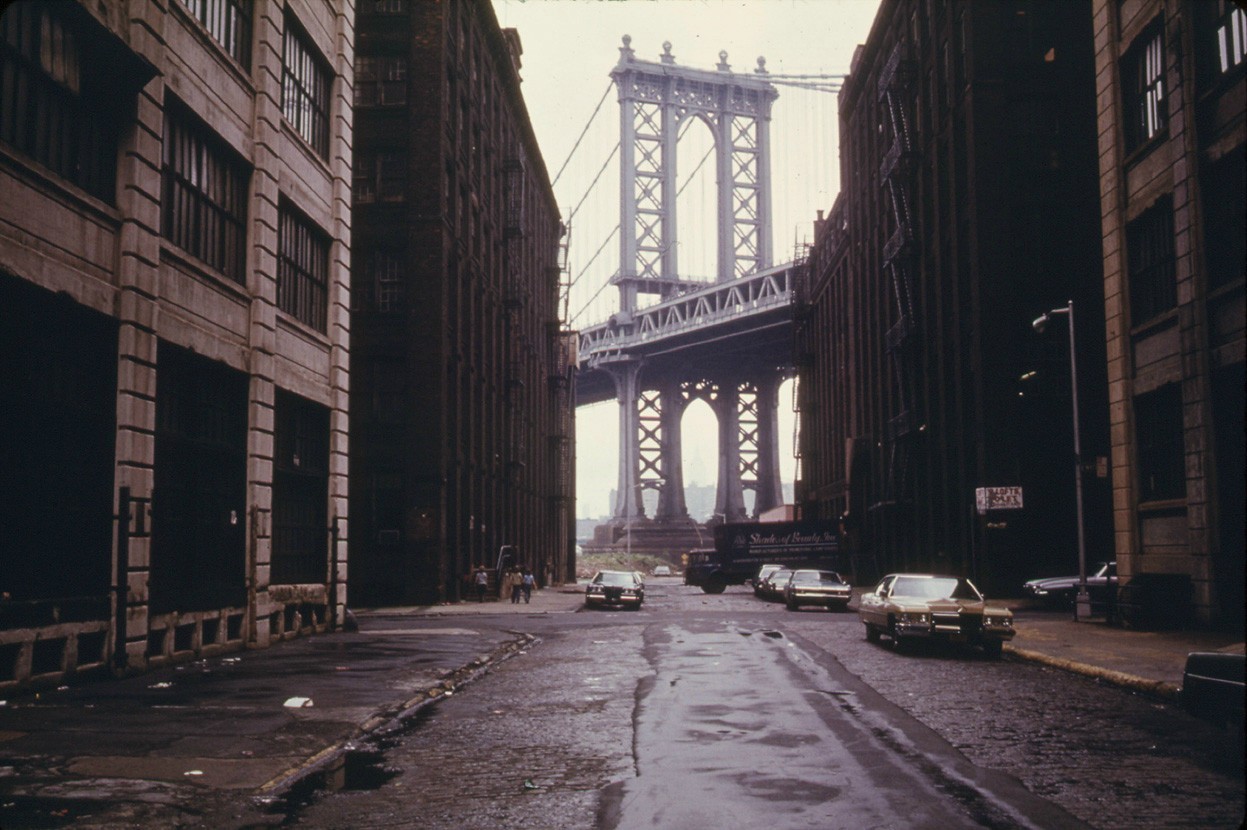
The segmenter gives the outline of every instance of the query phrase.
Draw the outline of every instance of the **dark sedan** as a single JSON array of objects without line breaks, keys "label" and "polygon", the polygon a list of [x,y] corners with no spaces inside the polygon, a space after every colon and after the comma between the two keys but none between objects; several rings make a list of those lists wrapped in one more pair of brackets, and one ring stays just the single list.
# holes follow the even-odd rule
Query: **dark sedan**
[{"label": "dark sedan", "polygon": [[597,573],[585,588],[585,607],[612,606],[639,609],[644,601],[644,585],[638,574],[632,571],[603,571]]},{"label": "dark sedan", "polygon": [[[1029,580],[1022,586],[1027,596],[1038,599],[1050,605],[1070,606],[1074,604],[1079,582],[1079,576],[1063,576]],[[1092,602],[1101,605],[1113,598],[1118,586],[1116,562],[1099,562],[1087,576],[1087,590]]]},{"label": "dark sedan", "polygon": [[829,610],[840,611],[846,608],[851,598],[851,587],[837,572],[808,569],[802,569],[794,571],[783,589],[783,596],[787,609],[794,611],[807,605],[827,607]]}]

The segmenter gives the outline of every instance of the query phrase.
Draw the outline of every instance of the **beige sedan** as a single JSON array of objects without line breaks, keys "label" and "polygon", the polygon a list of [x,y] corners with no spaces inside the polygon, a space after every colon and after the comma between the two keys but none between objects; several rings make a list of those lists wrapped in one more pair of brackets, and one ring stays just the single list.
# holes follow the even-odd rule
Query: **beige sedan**
[{"label": "beige sedan", "polygon": [[867,641],[876,642],[885,633],[895,646],[909,640],[941,640],[981,647],[989,657],[1000,657],[1003,643],[1014,637],[1012,612],[1003,605],[989,603],[968,579],[952,576],[902,573],[887,575],[870,591],[860,596],[859,617],[865,627]]}]

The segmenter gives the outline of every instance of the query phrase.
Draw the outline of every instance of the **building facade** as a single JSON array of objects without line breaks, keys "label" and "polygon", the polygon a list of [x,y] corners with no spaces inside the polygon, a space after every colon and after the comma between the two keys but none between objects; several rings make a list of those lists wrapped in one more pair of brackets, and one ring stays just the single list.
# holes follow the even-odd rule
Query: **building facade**
[{"label": "building facade", "polygon": [[333,625],[346,596],[348,353],[353,11],[330,0],[172,0],[121,4],[23,3],[7,6],[0,23],[0,363],[0,522],[0,688],[53,681],[81,670],[139,671],[168,662],[269,643]]},{"label": "building facade", "polygon": [[574,578],[572,379],[576,344],[559,322],[559,214],[520,91],[520,39],[514,30],[501,30],[488,1],[470,0],[430,3],[411,0],[366,0],[358,8],[353,275],[351,484],[355,521],[352,543],[352,605],[453,601],[463,594],[465,576],[478,563],[494,569],[505,546],[546,584]]},{"label": "building facade", "polygon": [[1171,0],[1095,0],[1094,30],[1111,432],[1115,550],[1123,582],[1145,574],[1172,574],[1186,577],[1194,619],[1241,630],[1244,617],[1244,345],[1245,144],[1247,128],[1247,16],[1241,5],[1221,0],[1194,3]]},{"label": "building facade", "polygon": [[[1072,300],[1075,306],[1088,550],[1105,556],[1110,546],[1102,291],[1095,157],[1094,78],[1090,4],[937,0],[883,0],[866,44],[859,47],[840,95],[841,193],[829,214],[820,218],[796,305],[795,338],[801,432],[796,500],[806,519],[838,519],[860,583],[897,569],[969,574],[991,593],[1017,591],[1026,578],[1078,568],[1068,328],[1059,320],[1041,337],[1031,320]],[[981,488],[1022,499],[979,505]]]}]

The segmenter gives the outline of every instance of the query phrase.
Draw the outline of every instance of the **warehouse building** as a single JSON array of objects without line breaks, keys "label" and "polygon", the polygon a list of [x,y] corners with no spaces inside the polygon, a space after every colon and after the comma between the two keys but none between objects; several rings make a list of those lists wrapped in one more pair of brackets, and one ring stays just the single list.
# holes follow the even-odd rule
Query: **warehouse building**
[{"label": "warehouse building", "polygon": [[6,7],[0,26],[0,524],[0,688],[50,682],[87,669],[138,671],[170,662],[268,643],[332,626],[340,618],[346,593],[348,364],[353,15],[349,5],[325,0],[137,0],[127,3],[22,3]]}]

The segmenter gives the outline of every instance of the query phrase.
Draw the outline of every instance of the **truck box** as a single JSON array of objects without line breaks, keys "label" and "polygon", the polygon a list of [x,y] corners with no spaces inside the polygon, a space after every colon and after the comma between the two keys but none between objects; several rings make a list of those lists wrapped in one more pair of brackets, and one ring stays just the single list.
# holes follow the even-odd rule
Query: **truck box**
[{"label": "truck box", "polygon": [[685,575],[685,584],[700,586],[705,593],[721,593],[727,585],[742,584],[754,576],[761,565],[769,563],[781,564],[791,568],[818,568],[843,572],[846,563],[840,551],[838,527],[833,521],[799,521],[795,522],[769,522],[725,523],[714,528],[715,546],[713,550],[697,551],[690,555]]}]

